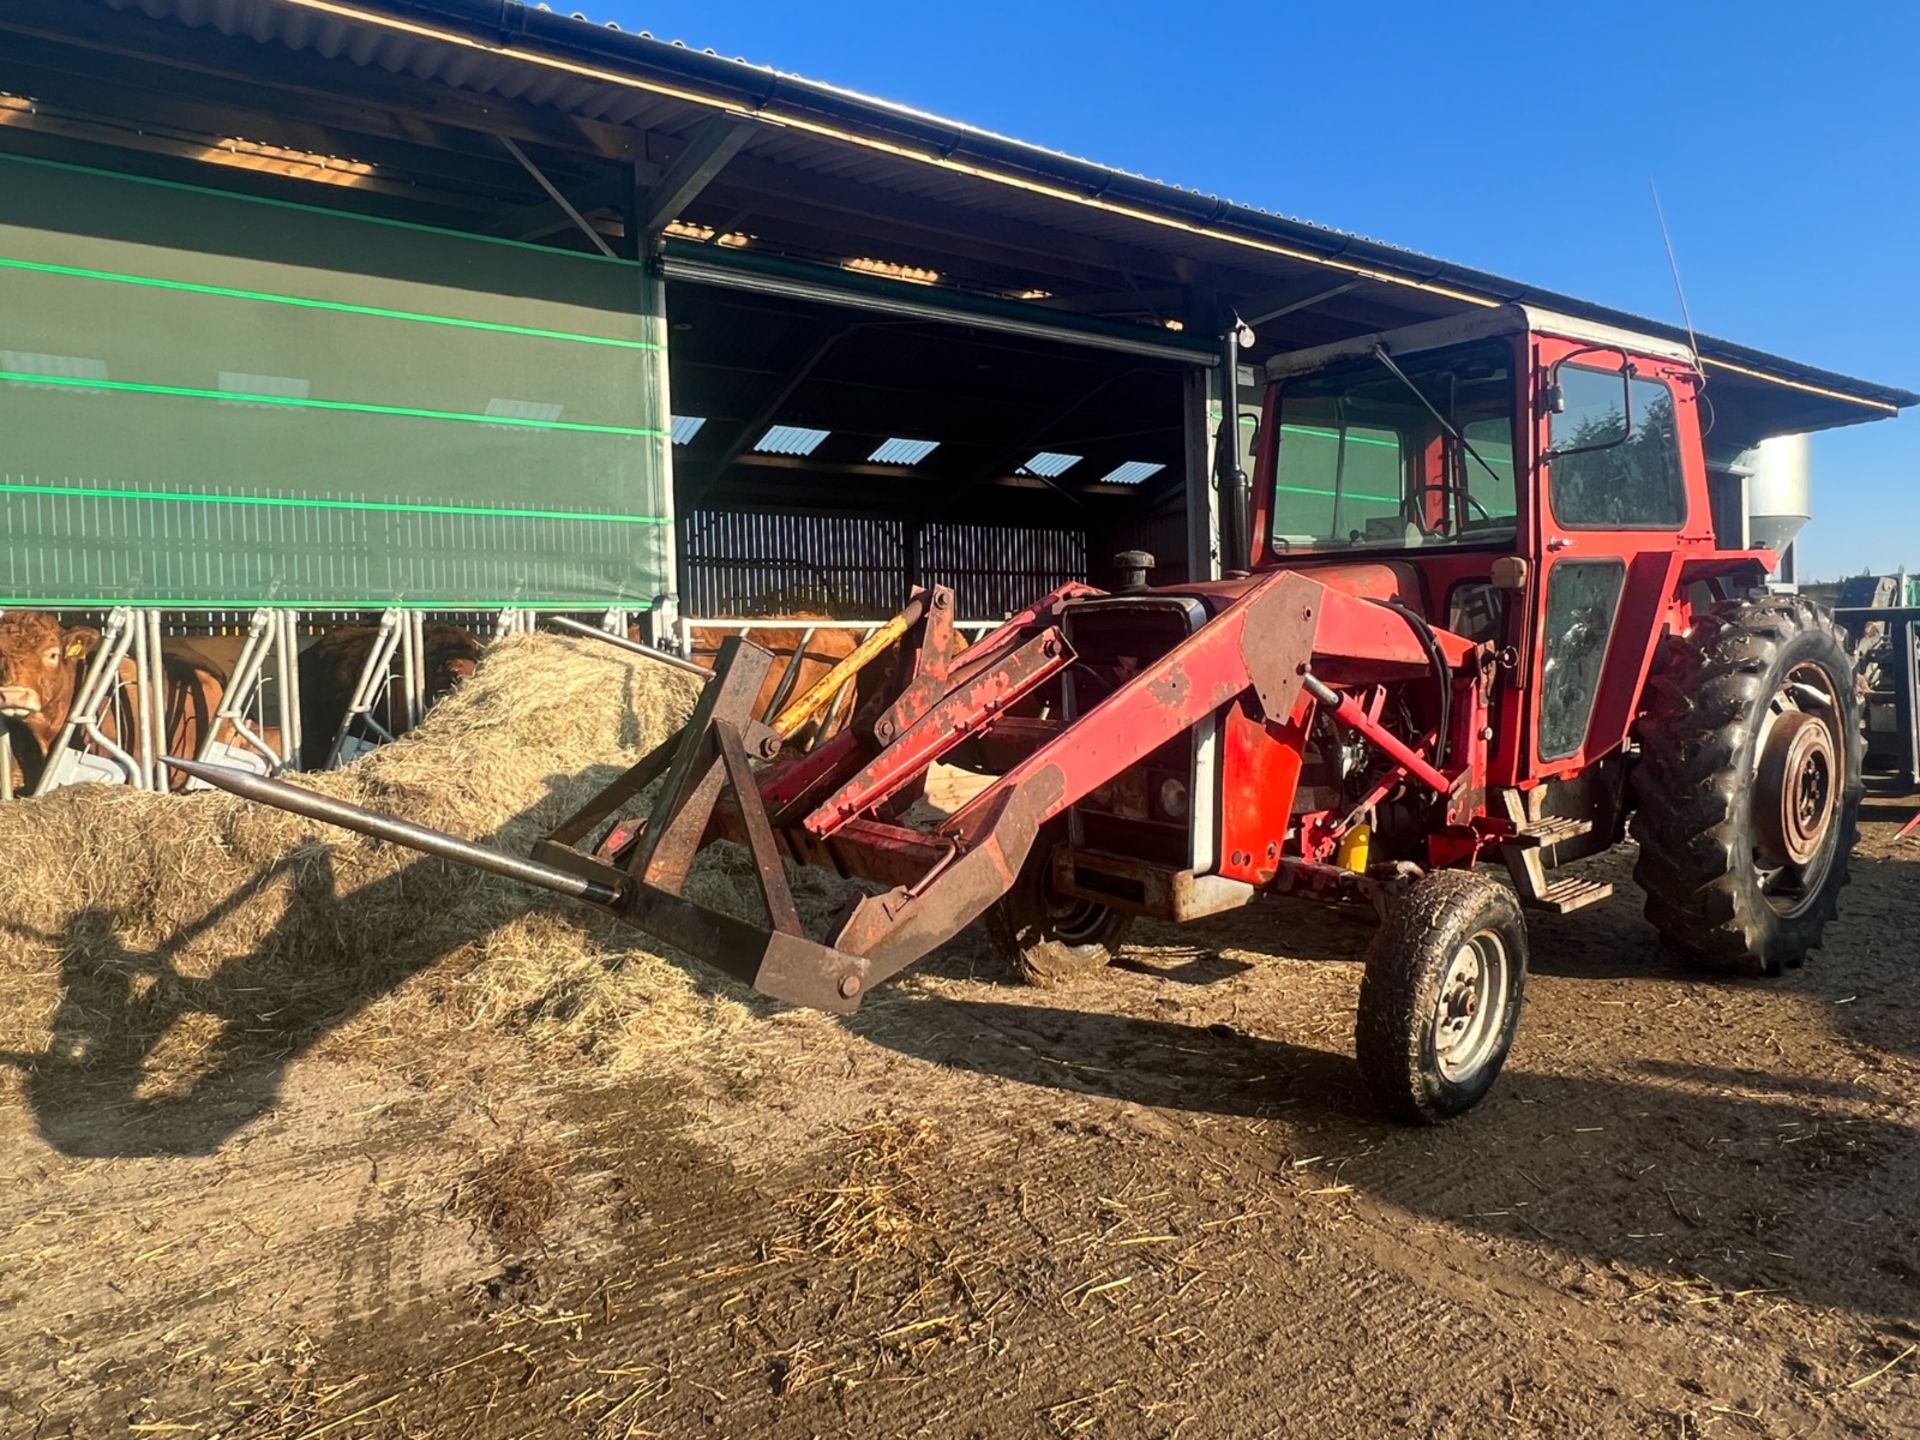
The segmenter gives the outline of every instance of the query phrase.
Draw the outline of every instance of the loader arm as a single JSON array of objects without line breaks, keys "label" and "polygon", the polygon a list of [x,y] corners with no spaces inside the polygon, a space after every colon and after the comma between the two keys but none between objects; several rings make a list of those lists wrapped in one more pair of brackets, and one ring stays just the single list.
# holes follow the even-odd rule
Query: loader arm
[{"label": "loader arm", "polygon": [[[884,980],[954,936],[1009,890],[1027,859],[1043,824],[1242,694],[1252,690],[1264,720],[1279,725],[1292,718],[1310,674],[1428,675],[1430,659],[1406,618],[1293,571],[1273,573],[1018,764],[933,831],[945,852],[928,875],[862,901],[832,940],[837,953],[858,960],[862,987]],[[865,838],[907,846],[930,838],[889,826]],[[844,818],[814,812],[803,824],[812,830]],[[1451,636],[1453,664],[1463,663],[1467,647]],[[1018,661],[1017,650],[996,671]]]},{"label": "loader arm", "polygon": [[[836,689],[867,664],[893,654],[902,683],[890,702],[870,704],[847,730],[799,757],[780,758],[782,715],[771,726],[751,712],[773,657],[741,637],[729,637],[689,722],[537,843],[529,860],[331,801],[283,782],[186,762],[180,766],[228,790],[587,900],[772,997],[837,1012],[854,1010],[865,992],[949,940],[1013,888],[1047,822],[1245,694],[1265,724],[1280,728],[1313,704],[1405,759],[1407,774],[1443,794],[1465,775],[1437,771],[1331,686],[1429,677],[1436,638],[1448,667],[1463,668],[1474,647],[1445,631],[1423,638],[1407,615],[1296,572],[1264,575],[1215,616],[1129,674],[1082,716],[1034,731],[1045,738],[960,809],[929,830],[912,829],[893,818],[938,758],[1014,719],[1008,712],[1077,663],[1064,620],[1077,601],[1125,602],[1076,585],[1054,592],[959,658],[950,656],[951,591],[918,592],[887,632],[898,644],[863,646],[833,677]],[[703,906],[684,893],[698,850],[716,837],[737,840],[752,852],[766,921],[759,923]],[[784,866],[788,858],[890,886],[858,902],[825,945],[803,934]],[[620,810],[654,784],[659,791],[643,820],[618,820]]]}]

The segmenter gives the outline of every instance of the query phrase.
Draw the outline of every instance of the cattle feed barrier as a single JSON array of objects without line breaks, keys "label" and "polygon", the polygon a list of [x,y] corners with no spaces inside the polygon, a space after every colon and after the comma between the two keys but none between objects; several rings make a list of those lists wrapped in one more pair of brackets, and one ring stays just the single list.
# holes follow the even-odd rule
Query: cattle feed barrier
[{"label": "cattle feed barrier", "polygon": [[[417,726],[425,711],[424,638],[425,617],[422,612],[389,609],[381,614],[373,641],[328,750],[323,768],[333,769],[378,744],[395,740],[395,732],[375,718],[375,712],[384,702],[388,717],[401,716],[400,731]],[[356,725],[378,738],[360,741],[351,755],[346,751]],[[399,664],[397,675],[393,666],[397,657]],[[397,704],[392,696],[398,684]]]},{"label": "cattle feed barrier", "polygon": [[[68,717],[48,751],[41,774],[31,792],[36,798],[59,786],[83,780],[104,781],[117,769],[121,782],[138,789],[164,788],[160,735],[164,722],[164,679],[161,663],[159,614],[118,607],[111,611],[101,630],[101,639],[79,681]],[[133,727],[133,752],[105,734],[100,724],[109,706],[116,706],[128,690],[121,666],[130,665],[134,703],[128,707]],[[100,752],[93,755],[73,748],[81,736]]]},{"label": "cattle feed barrier", "polygon": [[[213,760],[251,770],[263,764],[269,774],[293,766],[300,751],[300,721],[297,612],[262,608],[253,614],[243,648],[223,688],[222,696],[194,758],[203,762]],[[264,681],[268,662],[273,663],[273,677],[279,702],[278,745],[268,738],[265,716]],[[221,739],[223,728],[230,728],[238,743],[233,745]],[[196,782],[189,782],[189,789],[204,788]]]},{"label": "cattle feed barrier", "polygon": [[[101,638],[77,680],[72,708],[27,796],[39,796],[73,783],[108,782],[148,791],[166,791],[173,780],[165,761],[168,684],[161,643],[167,619],[161,610],[124,606],[111,609],[100,626]],[[300,638],[303,627],[342,619],[331,611],[314,617],[300,610],[262,607],[252,613],[244,641],[194,758],[271,774],[301,768]],[[424,717],[428,682],[425,639],[428,612],[394,608],[379,613],[375,642],[349,697],[346,714],[331,740],[324,768],[332,768],[394,735],[372,715],[394,690],[392,710],[410,729]],[[510,607],[495,614],[492,636],[533,633],[543,613]],[[11,730],[0,724],[0,804],[18,798],[13,782],[14,745]],[[597,628],[624,639],[637,612],[616,606],[600,614]],[[273,690],[278,732],[268,723],[268,690]],[[102,728],[111,706],[116,716],[116,740]],[[355,731],[371,738],[350,748]],[[652,631],[653,612],[642,612]]]},{"label": "cattle feed barrier", "polygon": [[496,639],[511,635],[530,634],[535,630],[537,617],[534,612],[522,609],[508,608],[500,611],[497,616],[494,635]]}]

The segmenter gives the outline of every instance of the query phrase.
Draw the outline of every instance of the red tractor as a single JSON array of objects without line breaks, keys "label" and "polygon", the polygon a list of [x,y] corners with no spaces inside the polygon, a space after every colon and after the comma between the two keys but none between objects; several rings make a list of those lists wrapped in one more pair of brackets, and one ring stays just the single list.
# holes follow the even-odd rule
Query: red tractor
[{"label": "red tractor", "polygon": [[[1648,918],[1686,963],[1714,971],[1777,974],[1818,946],[1846,880],[1861,788],[1861,730],[1851,662],[1828,618],[1801,599],[1764,590],[1773,555],[1716,542],[1698,409],[1700,370],[1681,346],[1509,306],[1284,356],[1270,364],[1242,561],[1225,579],[1166,587],[1063,588],[956,655],[951,594],[933,588],[770,724],[752,715],[772,657],[731,640],[690,724],[522,860],[341,806],[278,782],[205,773],[218,784],[589,899],[774,997],[837,1011],[986,915],[1021,974],[1051,984],[1112,958],[1133,916],[1193,920],[1275,894],[1372,903],[1382,918],[1359,992],[1357,1058],[1386,1111],[1431,1122],[1468,1110],[1492,1087],[1513,1039],[1527,979],[1526,908],[1565,913],[1605,897],[1611,887],[1559,868],[1635,837]],[[756,856],[768,919],[754,924],[692,903],[683,889],[698,847],[718,836],[742,841]],[[878,882],[823,944],[804,935],[785,876],[787,859]],[[781,737],[874,660],[896,665],[848,730],[806,754],[785,754]],[[926,829],[902,822],[936,759],[995,777],[973,799]],[[644,819],[620,815],[654,781],[662,781]],[[1478,867],[1502,861],[1510,886]]]}]

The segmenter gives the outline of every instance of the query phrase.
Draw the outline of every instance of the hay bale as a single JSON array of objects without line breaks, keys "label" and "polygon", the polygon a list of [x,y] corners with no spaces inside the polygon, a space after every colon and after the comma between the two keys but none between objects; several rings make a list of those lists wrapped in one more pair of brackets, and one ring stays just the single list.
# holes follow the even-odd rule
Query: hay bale
[{"label": "hay bale", "polygon": [[[85,785],[7,807],[0,830],[0,1047],[31,1063],[123,1071],[149,1085],[156,1062],[184,1069],[228,1066],[263,1051],[285,1058],[325,1042],[363,1056],[395,1045],[404,1056],[432,1029],[494,1027],[592,1052],[615,1064],[745,1018],[744,991],[648,950],[643,935],[594,912],[452,864],[220,794],[163,796]],[[299,779],[323,793],[519,851],[687,718],[698,688],[679,671],[585,642],[534,634],[498,642],[473,676],[410,735],[336,772]],[[700,898],[752,914],[723,855],[699,879]],[[834,881],[801,885],[818,914]]]}]

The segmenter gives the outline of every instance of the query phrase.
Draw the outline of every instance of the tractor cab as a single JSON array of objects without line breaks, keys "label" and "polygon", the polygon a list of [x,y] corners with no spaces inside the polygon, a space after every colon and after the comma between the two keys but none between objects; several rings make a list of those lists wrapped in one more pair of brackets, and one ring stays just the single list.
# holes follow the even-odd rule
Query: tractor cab
[{"label": "tractor cab", "polygon": [[1756,583],[1774,563],[1771,552],[1721,549],[1716,538],[1698,411],[1701,376],[1691,352],[1675,343],[1521,306],[1506,306],[1280,356],[1271,362],[1256,454],[1247,557],[1253,570],[1300,569],[1329,576],[1391,574],[1396,597],[1436,627],[1496,651],[1500,679],[1491,692],[1491,780],[1513,786],[1576,774],[1621,749],[1630,733],[1635,702],[1663,632],[1685,628],[1684,599],[1691,587],[1741,576]]},{"label": "tractor cab", "polygon": [[1701,385],[1699,368],[1685,346],[1520,306],[1506,306],[1279,356],[1267,364],[1268,391],[1258,444],[1252,560],[1263,569],[1304,556],[1507,546],[1518,554],[1533,550],[1556,520],[1563,529],[1658,531],[1700,542],[1713,536],[1694,403]]}]

